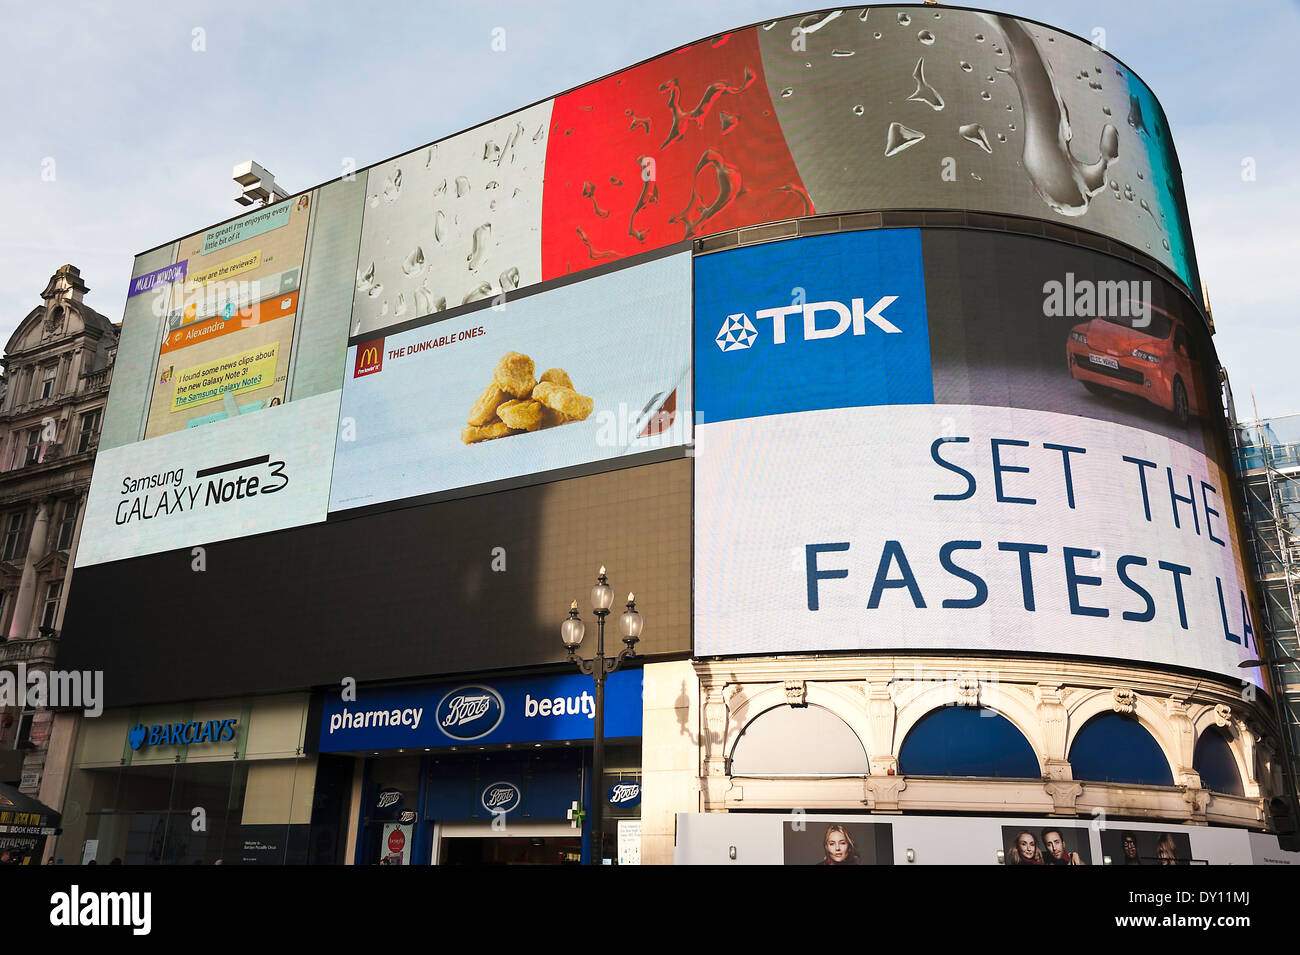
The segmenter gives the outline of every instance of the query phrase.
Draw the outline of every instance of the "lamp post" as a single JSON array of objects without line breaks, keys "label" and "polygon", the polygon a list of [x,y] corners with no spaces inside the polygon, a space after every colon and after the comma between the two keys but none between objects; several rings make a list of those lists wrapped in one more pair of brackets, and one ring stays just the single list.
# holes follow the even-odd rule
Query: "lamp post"
[{"label": "lamp post", "polygon": [[605,620],[613,603],[613,593],[606,576],[606,568],[601,566],[596,584],[591,588],[591,600],[598,625],[596,656],[589,659],[576,655],[585,633],[585,625],[580,618],[576,600],[572,601],[568,616],[561,624],[561,636],[570,660],[584,673],[593,676],[595,703],[593,734],[593,753],[590,864],[601,865],[603,857],[603,802],[602,793],[604,754],[604,691],[606,676],[619,668],[623,662],[635,656],[635,646],[642,631],[643,619],[636,609],[633,594],[629,592],[625,610],[621,615],[620,628],[625,648],[615,656],[606,657],[604,647]]}]

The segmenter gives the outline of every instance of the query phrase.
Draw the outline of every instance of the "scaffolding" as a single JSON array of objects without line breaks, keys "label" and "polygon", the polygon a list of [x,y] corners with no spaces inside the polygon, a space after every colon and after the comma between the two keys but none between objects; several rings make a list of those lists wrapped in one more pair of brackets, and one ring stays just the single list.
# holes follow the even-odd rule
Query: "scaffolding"
[{"label": "scaffolding", "polygon": [[1271,675],[1282,698],[1291,752],[1300,752],[1300,642],[1297,638],[1298,607],[1300,603],[1300,413],[1268,419],[1237,422],[1233,427],[1234,461],[1244,492],[1248,535],[1258,589],[1262,597],[1266,634],[1271,643],[1268,656],[1274,668]]}]

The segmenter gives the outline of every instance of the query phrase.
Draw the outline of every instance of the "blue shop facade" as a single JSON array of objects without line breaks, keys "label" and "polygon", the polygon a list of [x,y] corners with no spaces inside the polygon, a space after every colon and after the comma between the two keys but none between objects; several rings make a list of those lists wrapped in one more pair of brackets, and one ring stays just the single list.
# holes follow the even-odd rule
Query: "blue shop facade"
[{"label": "blue shop facade", "polygon": [[638,859],[641,791],[642,670],[629,668],[609,675],[605,695],[605,770],[600,781],[591,778],[595,698],[592,678],[574,672],[416,684],[346,687],[317,696],[312,708],[316,751],[322,761],[353,759],[352,809],[343,861],[356,865],[585,864],[591,860],[591,813],[599,803],[604,819],[603,861],[628,863]]}]

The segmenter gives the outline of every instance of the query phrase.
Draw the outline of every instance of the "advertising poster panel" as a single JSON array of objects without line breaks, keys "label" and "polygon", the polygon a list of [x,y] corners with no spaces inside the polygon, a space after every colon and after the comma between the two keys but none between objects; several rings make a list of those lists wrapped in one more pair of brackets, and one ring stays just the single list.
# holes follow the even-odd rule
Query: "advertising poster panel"
[{"label": "advertising poster panel", "polygon": [[[141,255],[128,300],[128,325],[124,327],[104,429],[114,440],[99,449],[75,564],[79,567],[324,520],[328,493],[351,293],[350,268],[355,259],[365,176],[278,203],[179,241],[172,266],[156,267],[157,254]],[[149,310],[131,305],[148,299]]]},{"label": "advertising poster panel", "polygon": [[[1237,666],[1259,653],[1216,404],[1206,384],[1217,381],[1217,366],[1197,312],[1139,269],[1067,246],[1019,237],[941,231],[885,230],[792,240],[719,253],[697,259],[696,648],[698,655],[907,648],[1064,653],[1167,664],[1259,681],[1260,673]],[[1126,295],[1090,304],[1082,290],[1098,291],[1104,274]],[[972,247],[1016,264],[987,274]],[[741,349],[722,331],[747,323]],[[778,305],[793,287],[805,292],[801,305]]]},{"label": "advertising poster panel", "polygon": [[510,301],[355,345],[349,349],[331,496],[331,512],[420,496],[681,445],[689,439],[690,377],[690,254],[681,253]]},{"label": "advertising poster panel", "polygon": [[807,822],[783,822],[782,828],[785,865],[893,865],[894,858],[892,825],[888,823],[828,822],[821,820],[811,820]]},{"label": "advertising poster panel", "polygon": [[1002,826],[1003,865],[1093,865],[1088,826],[1067,826],[1047,823],[1038,827]]},{"label": "advertising poster panel", "polygon": [[1189,834],[1184,831],[1160,831],[1148,829],[1124,829],[1118,825],[1101,831],[1100,835],[1103,854],[1110,857],[1112,865],[1188,865],[1195,861],[1205,864],[1204,860],[1193,860]]}]

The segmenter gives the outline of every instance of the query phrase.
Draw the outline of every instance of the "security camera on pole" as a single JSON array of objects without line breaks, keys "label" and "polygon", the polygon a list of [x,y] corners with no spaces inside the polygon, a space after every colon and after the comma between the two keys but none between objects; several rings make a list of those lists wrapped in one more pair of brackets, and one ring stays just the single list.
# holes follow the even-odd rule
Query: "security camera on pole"
[{"label": "security camera on pole", "polygon": [[603,863],[603,811],[601,790],[604,760],[604,688],[607,675],[617,670],[625,661],[635,657],[635,646],[643,629],[643,618],[636,609],[633,594],[629,593],[625,609],[621,616],[620,627],[625,647],[617,656],[606,657],[604,651],[604,625],[613,602],[613,590],[606,577],[606,568],[601,566],[596,584],[591,589],[591,600],[598,623],[598,641],[595,658],[587,659],[576,654],[585,634],[585,625],[580,618],[576,600],[572,601],[568,616],[561,624],[561,635],[569,656],[582,672],[593,676],[595,684],[595,708],[593,734],[593,753],[590,864],[599,865]]}]

